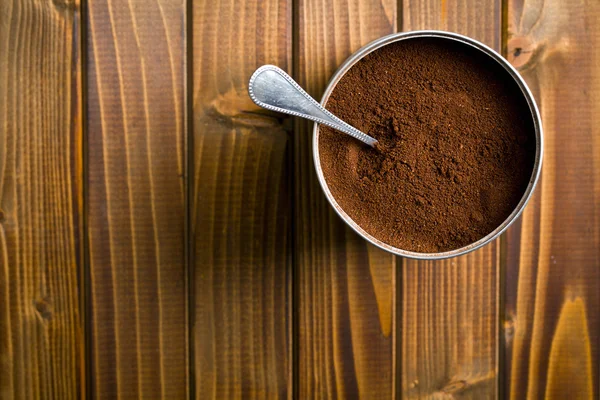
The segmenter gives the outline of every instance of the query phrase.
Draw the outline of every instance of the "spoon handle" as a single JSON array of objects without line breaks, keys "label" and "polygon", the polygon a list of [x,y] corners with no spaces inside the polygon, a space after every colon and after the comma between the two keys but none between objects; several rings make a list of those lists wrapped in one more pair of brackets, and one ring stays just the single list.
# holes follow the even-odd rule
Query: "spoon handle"
[{"label": "spoon handle", "polygon": [[298,85],[290,76],[281,69],[272,65],[264,65],[256,70],[251,77],[249,83],[249,94],[251,98],[257,105],[266,109],[305,118],[325,125],[348,134],[357,139],[371,146],[377,143],[377,140],[346,123],[324,108]]}]

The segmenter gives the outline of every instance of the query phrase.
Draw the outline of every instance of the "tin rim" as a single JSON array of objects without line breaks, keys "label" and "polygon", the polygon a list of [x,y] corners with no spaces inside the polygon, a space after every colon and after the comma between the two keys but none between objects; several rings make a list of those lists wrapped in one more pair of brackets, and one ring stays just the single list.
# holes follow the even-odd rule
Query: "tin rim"
[{"label": "tin rim", "polygon": [[348,70],[366,55],[388,44],[403,40],[420,37],[434,37],[452,40],[465,44],[482,52],[500,64],[509,74],[518,85],[529,106],[534,125],[536,140],[536,152],[532,175],[526,190],[518,204],[504,222],[486,236],[473,243],[463,247],[449,251],[433,253],[420,253],[401,249],[390,245],[377,239],[362,228],[340,207],[331,193],[325,180],[320,162],[318,141],[319,137],[319,125],[315,122],[313,130],[313,160],[320,185],[329,203],[346,224],[365,239],[376,246],[393,254],[414,259],[432,260],[449,258],[469,253],[491,242],[497,238],[518,218],[529,201],[533,193],[540,176],[543,154],[543,134],[540,114],[532,94],[527,85],[516,69],[505,60],[499,53],[482,43],[466,36],[451,32],[431,30],[424,30],[401,33],[397,33],[382,37],[362,47],[342,63],[330,80],[320,102],[324,106],[339,81]]}]

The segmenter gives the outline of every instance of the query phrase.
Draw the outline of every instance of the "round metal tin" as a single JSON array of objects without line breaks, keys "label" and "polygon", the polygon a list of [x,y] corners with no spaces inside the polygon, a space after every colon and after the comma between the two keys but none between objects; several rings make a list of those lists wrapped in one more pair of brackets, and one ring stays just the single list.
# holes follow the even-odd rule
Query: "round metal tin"
[{"label": "round metal tin", "polygon": [[520,201],[508,218],[493,231],[479,240],[466,246],[454,250],[436,253],[420,253],[401,249],[390,245],[379,240],[368,233],[352,220],[340,206],[332,195],[323,174],[319,154],[319,126],[315,122],[313,133],[313,157],[318,179],[327,199],[338,215],[355,231],[365,239],[381,249],[400,256],[417,259],[443,259],[466,254],[479,248],[491,242],[500,236],[519,216],[530,199],[540,176],[543,154],[543,133],[540,115],[533,96],[525,82],[516,70],[497,52],[480,42],[468,37],[451,32],[427,30],[392,34],[378,39],[361,48],[349,57],[336,71],[327,86],[321,101],[321,105],[325,106],[330,95],[338,82],[349,69],[366,55],[388,44],[399,41],[423,37],[434,37],[453,40],[472,47],[489,56],[503,67],[518,85],[529,106],[534,125],[536,140],[536,152],[533,170],[528,186]]}]

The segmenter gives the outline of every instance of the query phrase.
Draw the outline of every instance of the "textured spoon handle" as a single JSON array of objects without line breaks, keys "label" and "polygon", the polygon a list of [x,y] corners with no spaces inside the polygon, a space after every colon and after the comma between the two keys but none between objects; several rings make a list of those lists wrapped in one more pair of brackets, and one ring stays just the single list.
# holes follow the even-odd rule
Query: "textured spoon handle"
[{"label": "textured spoon handle", "polygon": [[264,65],[256,70],[249,81],[249,95],[256,104],[263,108],[308,119],[325,125],[348,134],[357,139],[371,146],[377,143],[375,139],[367,135],[338,118],[324,108],[298,85],[290,76],[278,67],[271,65]]}]

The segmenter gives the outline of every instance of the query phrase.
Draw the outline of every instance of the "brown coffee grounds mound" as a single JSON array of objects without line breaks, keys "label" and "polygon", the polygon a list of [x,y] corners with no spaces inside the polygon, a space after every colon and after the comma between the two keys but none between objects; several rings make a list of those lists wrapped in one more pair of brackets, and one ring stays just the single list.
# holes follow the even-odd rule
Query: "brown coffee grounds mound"
[{"label": "brown coffee grounds mound", "polygon": [[380,141],[375,150],[344,134],[322,126],[319,142],[320,158],[325,179],[333,196],[344,211],[360,226],[377,239],[401,249],[424,253],[447,251],[465,246],[480,239],[498,227],[510,214],[522,197],[532,174],[535,155],[535,136],[531,114],[521,92],[505,70],[494,61],[467,46],[450,40],[437,38],[416,38],[390,44],[368,55],[349,70],[336,86],[326,107],[340,118]]}]

